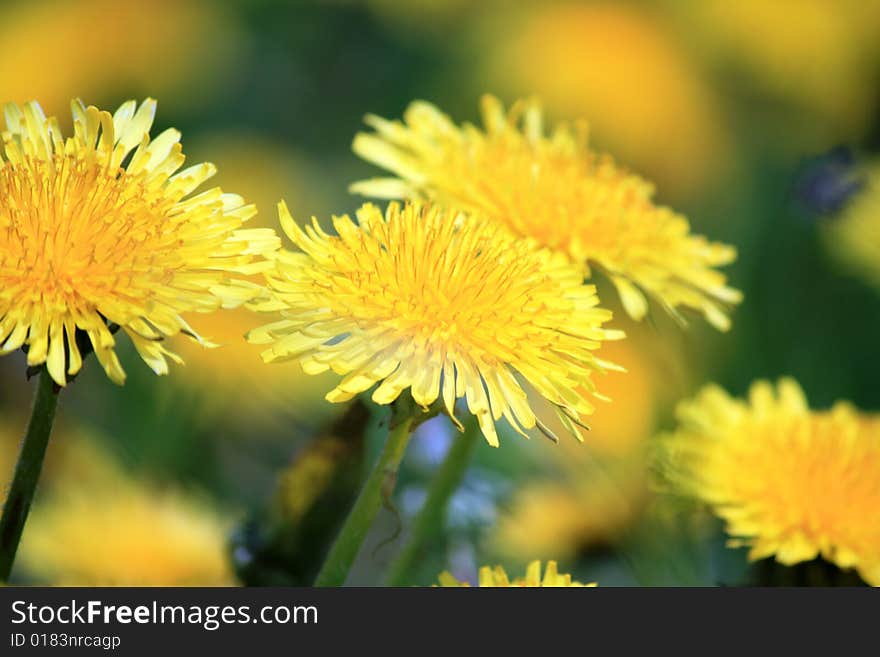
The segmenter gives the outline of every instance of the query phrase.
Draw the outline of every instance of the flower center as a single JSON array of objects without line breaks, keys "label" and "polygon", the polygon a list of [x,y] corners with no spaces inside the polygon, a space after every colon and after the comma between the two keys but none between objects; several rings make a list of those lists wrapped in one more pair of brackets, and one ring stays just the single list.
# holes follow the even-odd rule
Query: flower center
[{"label": "flower center", "polygon": [[177,242],[174,222],[165,217],[172,200],[162,198],[161,189],[150,190],[120,169],[114,176],[98,164],[79,158],[55,155],[51,162],[29,158],[22,164],[0,165],[0,283],[7,290],[16,289],[33,303],[55,308],[91,307],[109,294],[121,298],[138,296],[145,274],[149,278],[157,273],[156,260],[167,253],[167,246]]}]

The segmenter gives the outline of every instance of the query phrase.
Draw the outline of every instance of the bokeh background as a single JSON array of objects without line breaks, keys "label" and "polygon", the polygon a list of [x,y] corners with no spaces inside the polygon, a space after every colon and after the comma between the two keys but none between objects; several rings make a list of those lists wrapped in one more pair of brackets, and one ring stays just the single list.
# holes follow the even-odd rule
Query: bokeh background
[{"label": "bokeh background", "polygon": [[[659,200],[687,214],[695,231],[738,246],[739,260],[726,271],[745,297],[725,335],[696,320],[683,329],[656,312],[639,326],[625,320],[613,293],[601,295],[631,338],[607,348],[607,357],[628,367],[629,374],[609,373],[599,387],[615,400],[597,410],[587,446],[507,436],[496,451],[481,443],[445,521],[409,580],[430,585],[442,569],[472,581],[480,564],[498,562],[517,572],[532,558],[555,558],[579,579],[609,585],[735,585],[747,571],[745,552],[726,548],[719,523],[656,492],[648,463],[652,435],[671,427],[674,404],[711,380],[740,396],[755,377],[796,376],[816,408],[847,398],[865,410],[880,410],[879,292],[870,280],[841,267],[826,237],[859,187],[845,183],[854,167],[875,157],[880,143],[880,0],[673,0],[601,2],[422,0],[341,0],[321,2],[160,0],[8,0],[0,4],[0,102],[36,99],[66,125],[72,96],[111,110],[129,98],[158,98],[157,130],[173,125],[182,130],[188,159],[218,164],[218,184],[259,204],[259,225],[276,226],[275,203],[284,197],[298,220],[354,211],[360,201],[346,192],[349,183],[377,172],[351,154],[350,143],[367,112],[396,118],[413,98],[431,100],[459,121],[476,120],[479,95],[491,91],[506,101],[538,95],[552,119],[588,118],[594,144],[657,183]],[[322,399],[328,379],[303,375],[297,364],[265,365],[240,336],[263,320],[244,311],[189,318],[201,333],[225,346],[212,352],[178,341],[187,364],[158,379],[131,353],[123,357],[130,380],[117,388],[95,367],[87,367],[64,395],[47,467],[14,576],[18,583],[308,584],[377,444],[368,408],[332,406]],[[383,512],[349,582],[379,585],[454,434],[441,417],[421,426],[404,463],[394,499],[395,512]],[[0,358],[0,476],[9,477],[31,395],[22,354]]]}]

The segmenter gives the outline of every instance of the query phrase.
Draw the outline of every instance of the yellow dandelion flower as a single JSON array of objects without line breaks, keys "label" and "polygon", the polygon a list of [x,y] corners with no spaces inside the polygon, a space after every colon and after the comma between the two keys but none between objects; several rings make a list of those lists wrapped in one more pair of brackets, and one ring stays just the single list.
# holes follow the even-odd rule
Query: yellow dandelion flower
[{"label": "yellow dandelion flower", "polygon": [[841,215],[827,222],[823,229],[826,245],[837,261],[848,270],[863,277],[871,284],[880,289],[880,162],[875,162],[868,166],[861,177],[864,181],[864,187],[848,201]]},{"label": "yellow dandelion flower", "polygon": [[[548,561],[542,577],[541,562],[536,560],[528,564],[525,576],[511,581],[504,569],[500,566],[491,567],[487,566],[482,567],[479,572],[479,587],[595,587],[596,583],[585,584],[572,580],[571,574],[559,574],[556,561]],[[443,572],[439,577],[439,586],[444,587],[466,587],[471,586],[466,582],[461,582],[448,572]]]},{"label": "yellow dandelion flower", "polygon": [[36,102],[6,105],[6,130],[2,135],[5,157],[0,156],[0,354],[7,354],[25,345],[31,367],[45,363],[53,379],[61,386],[81,369],[83,347],[91,347],[109,377],[119,384],[126,378],[115,351],[114,326],[127,333],[143,360],[159,375],[168,372],[167,359],[180,360],[164,346],[163,338],[181,333],[201,340],[180,314],[233,307],[252,297],[257,286],[234,276],[258,273],[263,264],[256,256],[277,247],[278,237],[269,229],[239,230],[256,211],[240,197],[216,188],[190,195],[216,171],[212,164],[197,164],[178,172],[184,161],[179,132],[170,128],[151,141],[149,134],[156,108],[156,101],[126,102],[113,114],[73,101],[74,136],[64,139],[56,119],[47,119]]},{"label": "yellow dandelion flower", "polygon": [[460,128],[434,106],[417,100],[406,110],[403,123],[368,115],[366,121],[377,133],[356,135],[353,146],[355,153],[399,176],[355,182],[353,192],[380,198],[427,198],[451,207],[476,212],[546,246],[566,252],[575,262],[584,263],[587,276],[590,263],[604,270],[616,285],[627,313],[639,320],[647,314],[647,293],[675,315],[680,307],[697,308],[714,326],[725,330],[730,324],[723,305],[739,302],[741,294],[725,285],[725,277],[713,268],[735,259],[735,249],[691,234],[687,219],[671,210],[654,204],[652,184],[618,167],[609,157],[588,149],[585,124],[559,126],[548,136],[544,133],[542,111],[535,101],[520,101],[507,113],[495,97],[485,96],[482,103],[483,129],[467,124]]},{"label": "yellow dandelion flower", "polygon": [[536,426],[542,428],[527,400],[525,385],[553,403],[567,428],[580,438],[577,426],[594,408],[576,388],[594,389],[590,376],[593,370],[614,367],[593,354],[603,340],[621,338],[620,332],[601,328],[612,314],[598,307],[594,286],[583,285],[581,272],[562,256],[517,239],[498,226],[471,216],[426,205],[391,203],[385,213],[369,203],[358,209],[356,223],[348,215],[332,218],[338,237],[325,234],[316,220],[303,231],[281,204],[281,226],[302,252],[278,254],[276,268],[266,276],[275,299],[261,309],[281,311],[284,319],[251,332],[248,339],[271,346],[262,354],[267,362],[298,358],[306,373],[315,374],[330,370],[346,377],[325,397],[332,402],[344,402],[379,383],[371,397],[377,404],[390,404],[408,387],[415,402],[426,409],[439,399],[452,419],[456,399],[464,396],[490,445],[499,445],[494,422],[504,417],[520,434]]},{"label": "yellow dandelion flower", "polygon": [[861,415],[847,403],[838,403],[829,411],[811,412],[801,388],[791,379],[782,379],[776,388],[763,380],[752,385],[748,401],[735,399],[713,384],[678,407],[679,429],[661,439],[661,452],[667,477],[675,489],[708,504],[725,523],[735,545],[749,545],[752,561],[773,556],[786,566],[821,557],[843,568],[855,568],[867,582],[880,586],[880,476],[880,416]]}]

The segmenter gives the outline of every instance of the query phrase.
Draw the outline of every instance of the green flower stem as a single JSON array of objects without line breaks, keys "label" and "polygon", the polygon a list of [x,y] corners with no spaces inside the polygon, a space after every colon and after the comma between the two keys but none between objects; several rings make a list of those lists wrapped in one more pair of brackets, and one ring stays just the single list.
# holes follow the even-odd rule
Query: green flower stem
[{"label": "green flower stem", "polygon": [[4,582],[8,581],[13,565],[16,553],[39,479],[55,415],[59,393],[47,369],[43,367],[37,384],[31,416],[23,442],[0,522],[0,581]]},{"label": "green flower stem", "polygon": [[407,576],[422,555],[425,547],[442,527],[445,520],[448,503],[462,481],[474,448],[480,438],[479,427],[474,421],[467,425],[465,432],[454,439],[428,490],[426,498],[418,514],[415,518],[407,541],[390,566],[386,581],[389,586],[404,586],[407,582]]},{"label": "green flower stem", "polygon": [[400,418],[395,412],[392,416],[392,423],[387,440],[362,489],[354,505],[333,544],[313,584],[322,587],[343,585],[350,569],[373,522],[385,498],[389,495],[388,486],[392,485],[410,437],[414,418],[411,414]]}]

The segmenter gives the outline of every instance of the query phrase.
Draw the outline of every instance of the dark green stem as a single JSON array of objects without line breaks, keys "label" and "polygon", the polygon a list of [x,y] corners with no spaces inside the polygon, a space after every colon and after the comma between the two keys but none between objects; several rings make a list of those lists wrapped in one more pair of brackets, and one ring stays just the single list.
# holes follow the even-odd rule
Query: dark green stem
[{"label": "dark green stem", "polygon": [[386,579],[388,586],[402,586],[407,583],[406,578],[423,553],[425,547],[442,527],[445,521],[447,507],[450,499],[461,483],[470,460],[474,448],[481,436],[478,425],[471,421],[463,434],[454,439],[444,460],[433,479],[422,507],[415,518],[407,541],[391,565]]},{"label": "dark green stem", "polygon": [[372,469],[357,499],[334,542],[314,582],[314,586],[342,586],[376,516],[383,503],[383,499],[389,495],[389,482],[393,482],[410,437],[414,418],[411,414],[402,418],[393,413],[391,427],[382,451]]},{"label": "dark green stem", "polygon": [[41,371],[37,386],[31,416],[23,442],[0,522],[0,581],[8,581],[13,565],[16,553],[39,479],[55,415],[59,392],[45,367]]}]

